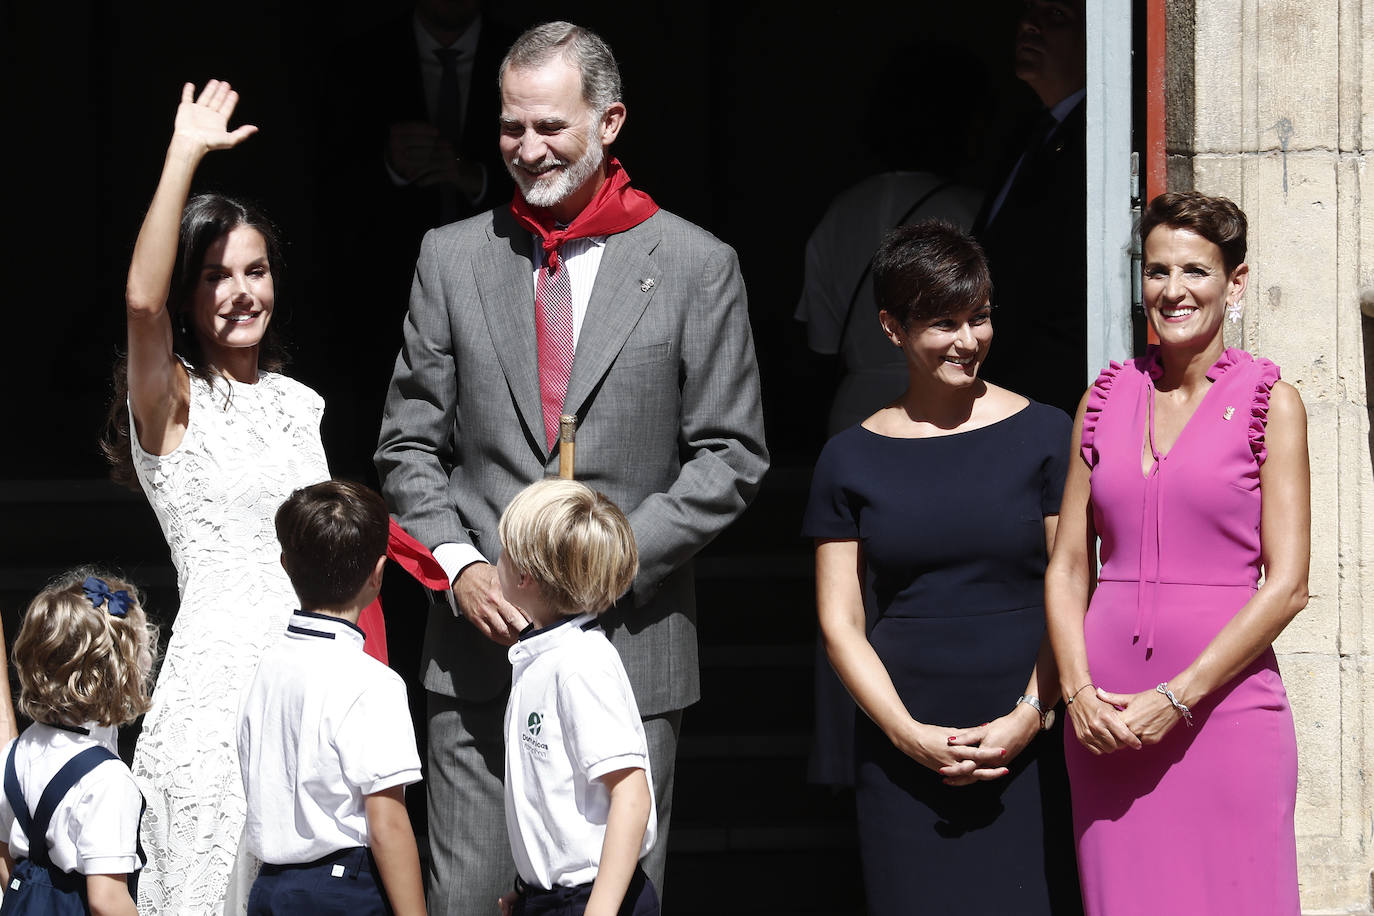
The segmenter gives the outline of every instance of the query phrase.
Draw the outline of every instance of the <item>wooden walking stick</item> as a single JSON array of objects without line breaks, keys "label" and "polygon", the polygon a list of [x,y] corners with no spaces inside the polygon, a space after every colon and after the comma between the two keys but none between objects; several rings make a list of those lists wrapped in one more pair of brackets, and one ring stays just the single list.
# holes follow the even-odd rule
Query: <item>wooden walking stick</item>
[{"label": "wooden walking stick", "polygon": [[558,437],[559,447],[559,478],[570,480],[574,478],[575,451],[575,438],[577,419],[575,415],[560,415],[559,433]]}]

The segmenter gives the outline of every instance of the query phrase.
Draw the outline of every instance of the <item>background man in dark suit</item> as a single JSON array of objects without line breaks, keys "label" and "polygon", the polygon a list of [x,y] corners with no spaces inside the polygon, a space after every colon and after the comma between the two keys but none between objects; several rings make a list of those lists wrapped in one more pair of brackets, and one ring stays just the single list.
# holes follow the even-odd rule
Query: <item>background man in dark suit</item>
[{"label": "background man in dark suit", "polygon": [[1023,142],[1010,147],[1018,153],[1001,173],[1005,177],[993,185],[973,229],[987,254],[993,278],[995,342],[982,372],[985,377],[1041,402],[1057,406],[1072,414],[1087,384],[1086,349],[1085,0],[1027,0],[1018,26],[1014,56],[1016,75],[1030,87],[1045,106]]},{"label": "background man in dark suit", "polygon": [[[332,371],[322,373],[327,402],[352,405],[348,411],[332,410],[324,431],[328,449],[343,473],[366,474],[366,457],[375,444],[392,358],[400,344],[400,316],[421,239],[427,230],[471,216],[509,198],[513,187],[492,137],[499,111],[497,76],[500,62],[516,33],[485,13],[479,0],[418,0],[411,8],[366,30],[339,48],[333,74],[349,74],[346,91],[327,81],[320,155],[322,222],[329,230],[323,250],[329,265],[322,278],[329,301],[351,303],[373,315],[382,310],[382,320],[357,320],[362,311],[322,328]],[[399,649],[408,641],[401,633]]]},{"label": "background man in dark suit", "polygon": [[386,497],[404,526],[431,547],[454,581],[450,603],[431,607],[425,642],[424,679],[429,701],[430,906],[433,912],[486,913],[515,875],[504,828],[502,722],[510,678],[506,651],[527,623],[502,595],[494,569],[497,519],[510,498],[526,484],[557,470],[556,427],[560,412],[578,416],[577,477],[612,498],[628,515],[640,550],[640,571],[631,590],[601,621],[625,663],[646,728],[659,820],[659,840],[643,865],[660,889],[670,814],[674,763],[682,709],[700,697],[691,557],[747,507],[767,466],[757,370],[742,280],[733,250],[697,227],[659,209],[606,154],[625,120],[618,70],[609,50],[596,35],[566,23],[550,23],[521,35],[502,66],[500,148],[519,190],[513,203],[425,235],[417,266],[404,342],[389,391],[376,460]]}]

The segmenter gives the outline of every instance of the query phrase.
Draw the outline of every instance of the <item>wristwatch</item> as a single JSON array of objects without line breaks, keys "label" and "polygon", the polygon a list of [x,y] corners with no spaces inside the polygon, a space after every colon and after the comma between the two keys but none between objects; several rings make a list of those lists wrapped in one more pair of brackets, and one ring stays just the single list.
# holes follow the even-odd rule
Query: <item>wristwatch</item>
[{"label": "wristwatch", "polygon": [[1031,706],[1040,717],[1042,731],[1049,729],[1053,723],[1054,719],[1054,709],[1052,708],[1048,711],[1044,710],[1038,697],[1031,695],[1022,695],[1017,700],[1015,706],[1024,703]]}]

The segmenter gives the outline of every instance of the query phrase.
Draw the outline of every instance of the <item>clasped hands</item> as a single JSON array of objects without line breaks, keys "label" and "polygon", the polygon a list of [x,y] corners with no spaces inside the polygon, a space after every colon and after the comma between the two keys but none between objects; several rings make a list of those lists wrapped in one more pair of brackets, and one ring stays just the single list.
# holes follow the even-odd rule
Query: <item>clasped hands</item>
[{"label": "clasped hands", "polygon": [[1180,716],[1168,699],[1153,688],[1133,694],[1119,694],[1096,688],[1082,691],[1068,709],[1078,741],[1095,756],[1127,748],[1137,749],[1160,742],[1169,731],[1179,723]]},{"label": "clasped hands", "polygon": [[460,158],[452,143],[440,135],[438,130],[426,121],[397,122],[389,126],[386,150],[387,162],[395,173],[406,182],[422,187],[445,185],[455,187],[471,199],[481,193],[482,183],[481,165]]},{"label": "clasped hands", "polygon": [[1029,704],[1017,704],[1008,713],[989,722],[972,728],[944,728],[912,721],[908,735],[893,739],[896,746],[915,761],[939,773],[945,785],[960,786],[1001,778],[1009,772],[1009,765],[1040,731],[1040,716]]}]

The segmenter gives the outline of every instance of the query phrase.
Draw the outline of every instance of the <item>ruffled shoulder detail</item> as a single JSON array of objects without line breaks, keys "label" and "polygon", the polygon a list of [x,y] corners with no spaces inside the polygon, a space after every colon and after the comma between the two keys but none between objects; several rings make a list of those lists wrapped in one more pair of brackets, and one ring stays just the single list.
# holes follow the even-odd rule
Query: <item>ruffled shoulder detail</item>
[{"label": "ruffled shoulder detail", "polygon": [[1115,361],[1110,361],[1109,365],[1101,371],[1089,391],[1082,425],[1080,446],[1083,459],[1092,467],[1097,463],[1093,447],[1097,425],[1100,415],[1106,404],[1119,373],[1126,368],[1125,364]]},{"label": "ruffled shoulder detail", "polygon": [[1274,362],[1261,357],[1250,357],[1254,362],[1256,379],[1251,407],[1250,421],[1248,431],[1248,439],[1257,464],[1262,465],[1267,455],[1265,433],[1270,396],[1273,386],[1280,378],[1280,369]]}]

